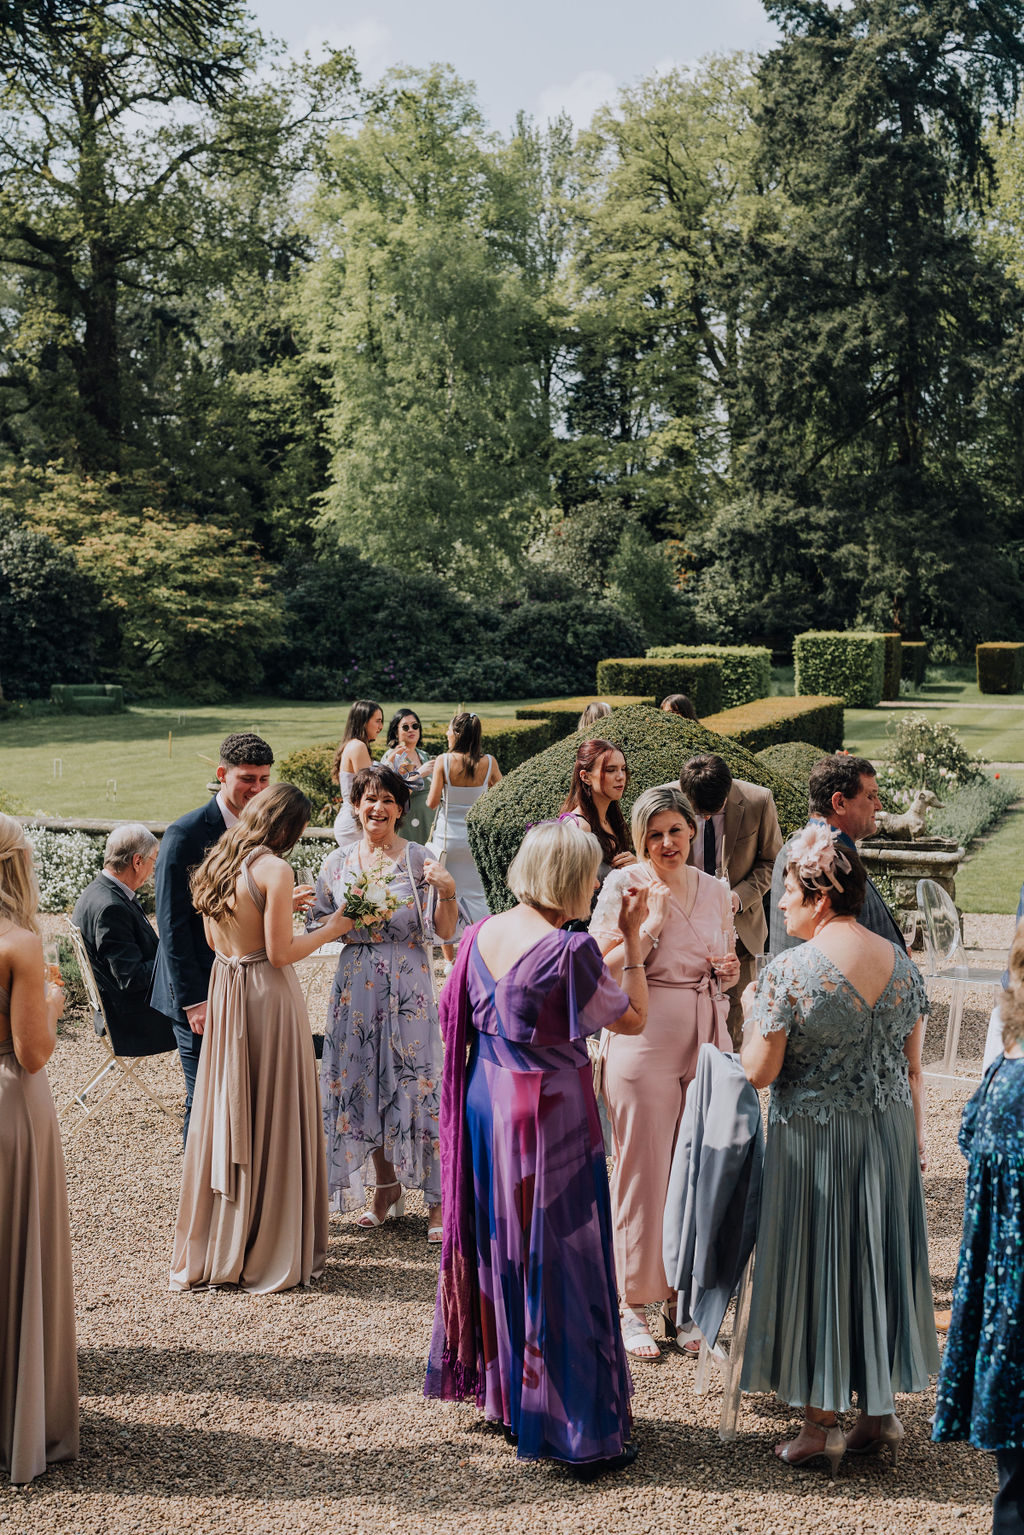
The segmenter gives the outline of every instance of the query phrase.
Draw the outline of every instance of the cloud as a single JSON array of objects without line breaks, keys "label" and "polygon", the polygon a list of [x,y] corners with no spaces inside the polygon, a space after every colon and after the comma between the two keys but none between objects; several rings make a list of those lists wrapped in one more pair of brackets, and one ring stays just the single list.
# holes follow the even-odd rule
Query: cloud
[{"label": "cloud", "polygon": [[301,47],[316,56],[324,46],[336,49],[352,48],[364,82],[374,82],[389,68],[399,61],[391,29],[373,16],[365,16],[346,25],[310,28]]},{"label": "cloud", "polygon": [[618,82],[610,72],[588,69],[566,84],[549,86],[540,92],[536,102],[536,118],[542,124],[562,112],[567,112],[577,129],[588,126],[596,110],[602,105],[615,103],[618,92]]}]

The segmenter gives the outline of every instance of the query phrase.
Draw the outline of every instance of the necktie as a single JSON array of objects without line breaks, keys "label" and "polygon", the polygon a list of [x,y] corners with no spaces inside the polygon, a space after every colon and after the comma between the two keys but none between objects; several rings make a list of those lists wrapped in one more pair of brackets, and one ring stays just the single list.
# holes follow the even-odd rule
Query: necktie
[{"label": "necktie", "polygon": [[717,874],[717,863],[715,830],[712,818],[710,816],[705,820],[703,840],[703,860],[704,872],[712,876]]}]

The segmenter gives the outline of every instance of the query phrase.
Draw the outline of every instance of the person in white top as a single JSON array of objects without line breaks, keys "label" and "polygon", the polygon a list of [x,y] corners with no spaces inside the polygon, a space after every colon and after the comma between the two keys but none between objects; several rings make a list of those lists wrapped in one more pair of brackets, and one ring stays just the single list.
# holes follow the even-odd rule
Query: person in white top
[{"label": "person in white top", "polygon": [[361,699],[355,701],[350,709],[342,738],[335,755],[331,775],[333,781],[338,784],[341,792],[342,804],[334,823],[334,835],[340,847],[347,848],[358,842],[362,830],[353,815],[351,804],[351,787],[356,774],[372,764],[371,746],[383,728],[384,716],[380,705],[373,700]]},{"label": "person in white top", "polygon": [[[500,781],[502,774],[493,756],[482,754],[482,726],[479,718],[474,712],[460,711],[453,718],[447,730],[448,752],[435,759],[427,807],[438,810],[428,847],[435,858],[443,862],[456,881],[458,904],[461,922],[468,927],[490,914],[481,879],[469,847],[466,819],[469,809],[486,791]],[[450,966],[455,954],[454,944],[447,943],[442,946],[446,962]]]}]

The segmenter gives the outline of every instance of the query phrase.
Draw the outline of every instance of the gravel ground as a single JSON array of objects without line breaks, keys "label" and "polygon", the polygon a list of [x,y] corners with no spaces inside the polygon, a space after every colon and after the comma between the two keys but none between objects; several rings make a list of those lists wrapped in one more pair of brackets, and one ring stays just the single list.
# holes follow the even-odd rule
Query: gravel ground
[{"label": "gravel ground", "polygon": [[[653,1532],[806,1532],[980,1532],[990,1529],[995,1460],[964,1445],[932,1446],[927,1435],[935,1392],[899,1401],[907,1436],[897,1471],[883,1457],[846,1458],[833,1486],[825,1469],[788,1470],[772,1456],[772,1444],[794,1428],[795,1414],[769,1397],[743,1397],[738,1440],[724,1445],[716,1433],[721,1394],[693,1395],[694,1362],[673,1350],[656,1366],[635,1366],[635,1430],[642,1454],[630,1473],[581,1486],[552,1464],[518,1465],[500,1434],[487,1430],[473,1408],[425,1402],[422,1386],[438,1259],[426,1245],[423,1206],[377,1232],[361,1233],[351,1217],[333,1217],[327,1275],[310,1291],[263,1298],[223,1292],[181,1296],[167,1292],[169,1252],[181,1165],[178,1127],[146,1100],[122,1089],[66,1145],[77,1290],[82,1409],[82,1456],[21,1490],[0,1485],[1,1530],[90,1535],[263,1532],[420,1532]],[[926,1180],[935,1304],[948,1306],[962,1212],[963,1164],[954,1140],[966,1091],[930,1104],[930,1165]],[[88,1027],[78,1023],[63,1034],[49,1072],[58,1105],[98,1058]],[[967,918],[967,941],[1005,956],[1012,932],[1012,917]],[[177,1105],[182,1083],[175,1057],[146,1065],[146,1080]],[[979,1057],[989,1009],[982,996],[964,1025],[964,1055]],[[315,1021],[326,1003],[327,974],[320,975],[310,1000]],[[939,1007],[932,1031],[937,1050],[944,1016]]]}]

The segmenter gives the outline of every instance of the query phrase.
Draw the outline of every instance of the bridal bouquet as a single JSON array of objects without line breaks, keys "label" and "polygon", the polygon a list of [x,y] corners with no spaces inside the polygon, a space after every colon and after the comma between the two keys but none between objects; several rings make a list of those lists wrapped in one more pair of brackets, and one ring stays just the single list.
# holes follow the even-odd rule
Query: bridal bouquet
[{"label": "bridal bouquet", "polygon": [[401,905],[408,904],[388,889],[394,877],[393,873],[385,874],[381,863],[375,867],[361,872],[348,888],[343,909],[346,916],[353,920],[357,927],[367,927],[387,920]]}]

